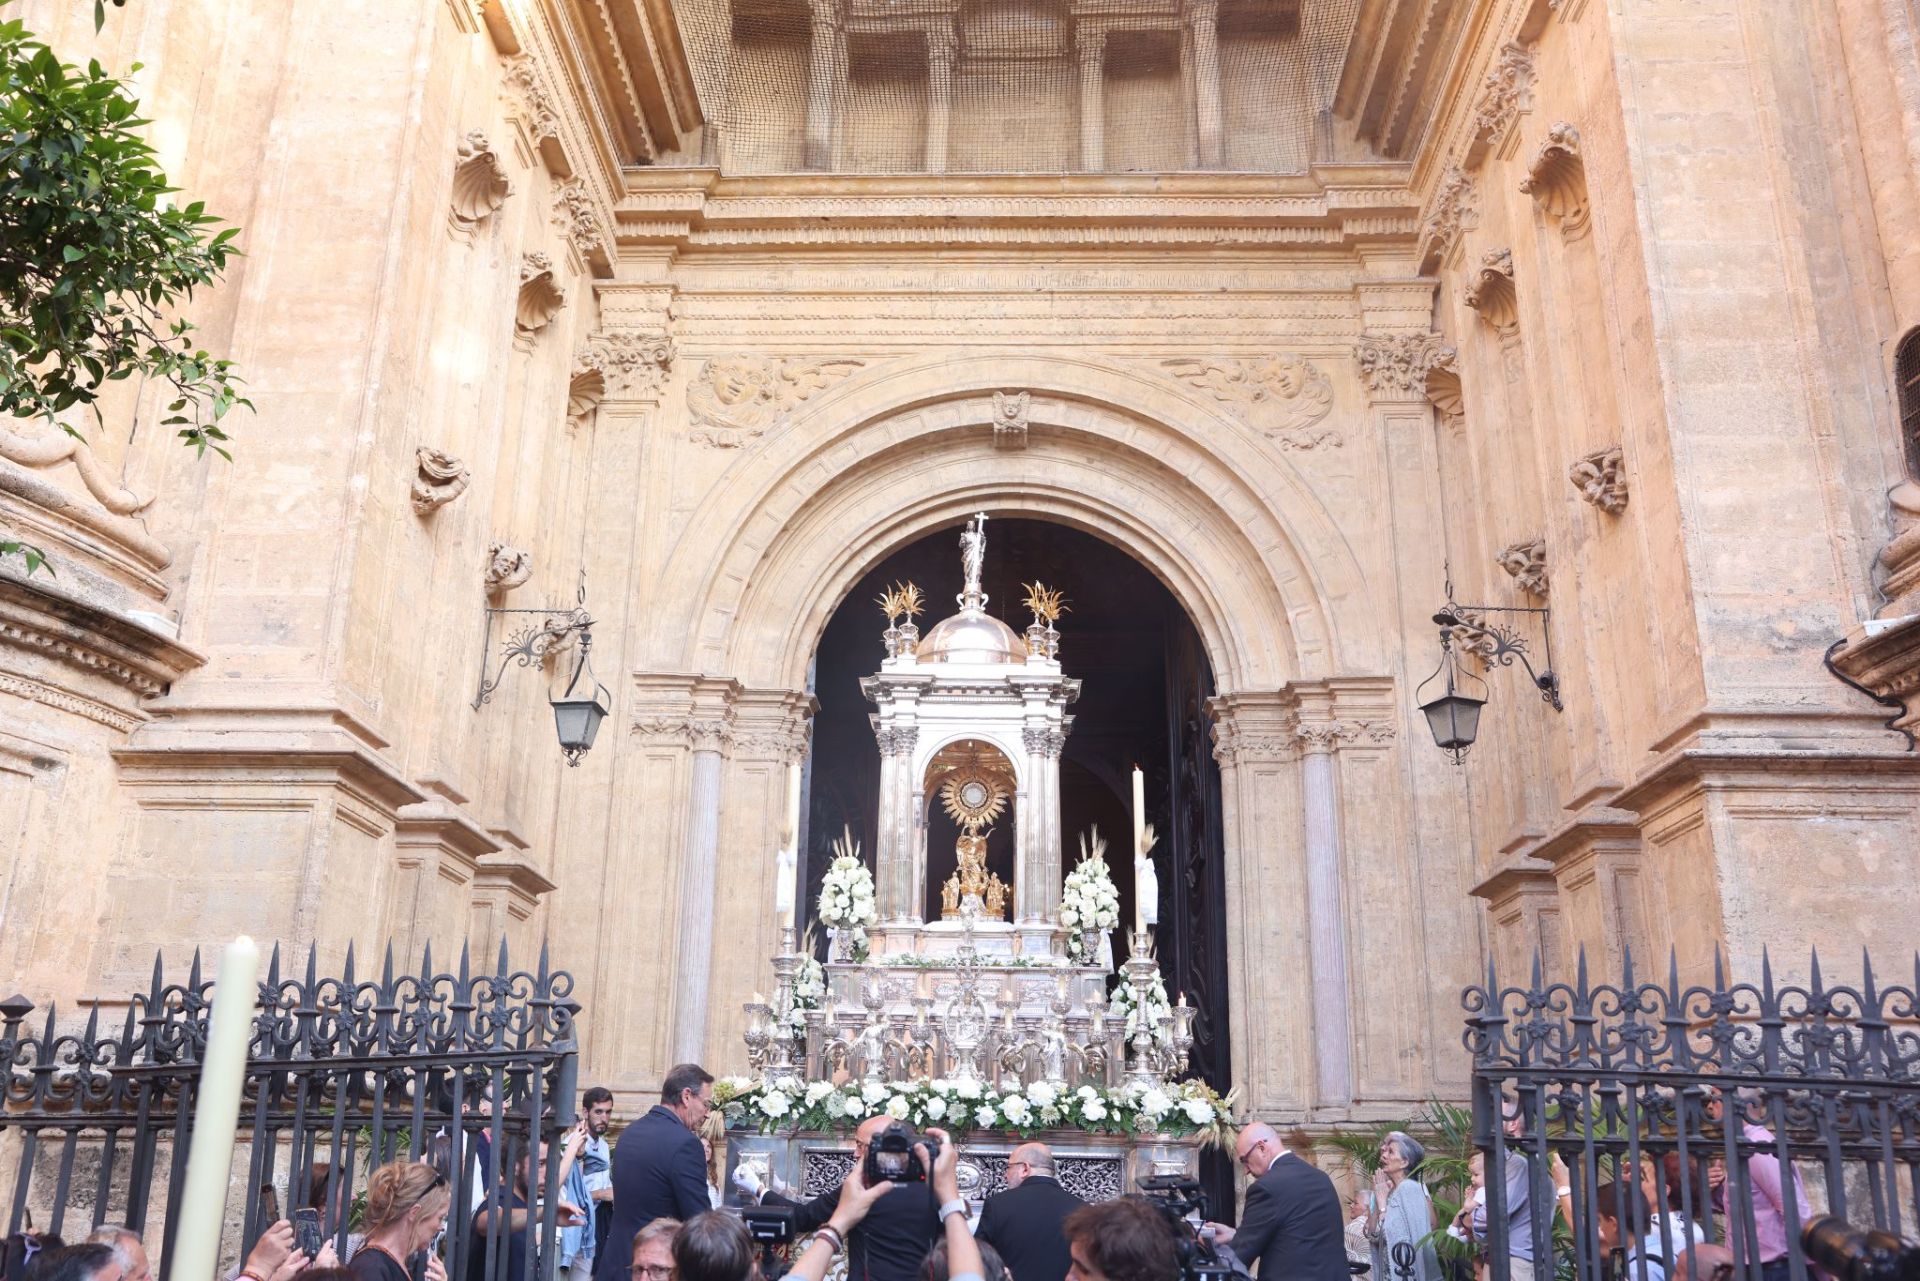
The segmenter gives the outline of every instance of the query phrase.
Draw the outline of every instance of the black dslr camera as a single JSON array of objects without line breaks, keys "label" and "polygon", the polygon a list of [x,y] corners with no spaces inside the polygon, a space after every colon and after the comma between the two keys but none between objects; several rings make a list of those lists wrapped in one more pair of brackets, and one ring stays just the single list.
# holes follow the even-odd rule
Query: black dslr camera
[{"label": "black dslr camera", "polygon": [[1920,1278],[1920,1246],[1880,1229],[1863,1231],[1831,1214],[1809,1222],[1802,1232],[1802,1245],[1808,1259],[1842,1281],[1915,1281]]},{"label": "black dslr camera", "polygon": [[788,1271],[788,1263],[774,1254],[776,1249],[791,1244],[795,1234],[795,1210],[787,1206],[746,1206],[741,1209],[741,1217],[750,1238],[759,1247],[761,1255],[760,1275],[764,1281],[776,1281]]},{"label": "black dslr camera", "polygon": [[940,1140],[934,1135],[918,1135],[904,1122],[894,1121],[878,1134],[869,1145],[863,1170],[866,1186],[874,1186],[882,1182],[900,1183],[926,1182],[929,1171],[916,1150],[917,1143],[926,1145],[930,1159],[938,1155]]},{"label": "black dslr camera", "polygon": [[1237,1275],[1232,1259],[1223,1258],[1217,1245],[1212,1241],[1201,1237],[1188,1216],[1192,1215],[1202,1220],[1206,1219],[1206,1196],[1198,1180],[1176,1175],[1146,1177],[1140,1181],[1141,1195],[1161,1210],[1176,1240],[1176,1252],[1182,1281],[1217,1281]]}]

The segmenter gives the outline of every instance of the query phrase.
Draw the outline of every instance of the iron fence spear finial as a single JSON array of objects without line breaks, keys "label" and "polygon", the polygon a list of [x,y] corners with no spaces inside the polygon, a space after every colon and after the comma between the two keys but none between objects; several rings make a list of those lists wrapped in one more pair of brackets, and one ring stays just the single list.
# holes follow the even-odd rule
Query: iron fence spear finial
[{"label": "iron fence spear finial", "polygon": [[349,993],[356,986],[354,973],[355,963],[355,943],[350,938],[344,958],[342,984]]}]

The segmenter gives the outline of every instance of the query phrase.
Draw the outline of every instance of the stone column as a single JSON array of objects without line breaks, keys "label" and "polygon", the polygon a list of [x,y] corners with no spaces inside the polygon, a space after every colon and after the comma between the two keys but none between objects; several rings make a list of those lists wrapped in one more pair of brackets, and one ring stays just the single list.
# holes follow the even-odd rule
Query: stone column
[{"label": "stone column", "polygon": [[1348,973],[1341,817],[1333,754],[1342,728],[1333,722],[1299,725],[1301,791],[1312,988],[1315,1059],[1315,1102],[1322,1107],[1346,1108],[1353,1098],[1349,1009],[1352,996]]},{"label": "stone column", "polygon": [[1018,870],[1016,891],[1017,921],[1024,925],[1050,926],[1059,905],[1061,882],[1061,856],[1058,775],[1060,754],[1065,735],[1045,725],[1029,725],[1023,729],[1028,784],[1027,811],[1023,825],[1025,837]]},{"label": "stone column", "polygon": [[1105,31],[1083,26],[1077,30],[1076,39],[1080,97],[1080,166],[1085,171],[1098,171],[1104,168],[1104,109],[1103,88]]},{"label": "stone column", "polygon": [[671,1058],[676,1062],[696,1061],[705,1053],[719,852],[721,775],[728,730],[723,705],[716,716],[713,708],[698,708],[686,727],[692,743],[688,804],[679,890],[678,973]]},{"label": "stone column", "polygon": [[839,0],[810,0],[809,9],[810,16],[804,164],[811,170],[826,170],[832,167],[836,107],[838,99],[841,63],[842,15]]},{"label": "stone column", "polygon": [[1190,0],[1187,9],[1187,24],[1191,35],[1194,91],[1194,106],[1200,165],[1204,168],[1218,168],[1223,162],[1223,136],[1220,63],[1218,45],[1218,0]]},{"label": "stone column", "polygon": [[[1289,690],[1223,692],[1207,703],[1214,725],[1214,755],[1220,766],[1229,936],[1240,941],[1228,958],[1233,1080],[1242,1088],[1244,1105],[1254,1114],[1308,1113],[1312,1102],[1309,1084],[1315,1071],[1313,1046],[1320,1034],[1314,1022],[1312,997],[1298,977],[1311,973],[1301,823],[1301,782],[1294,728],[1296,700]],[[1112,865],[1116,878],[1130,875],[1131,853],[1121,852]]]},{"label": "stone column", "polygon": [[957,54],[957,40],[952,26],[945,22],[937,22],[926,30],[926,48],[928,64],[928,100],[925,151],[925,169],[930,172],[943,172],[948,167],[948,139],[951,114],[954,66]]}]

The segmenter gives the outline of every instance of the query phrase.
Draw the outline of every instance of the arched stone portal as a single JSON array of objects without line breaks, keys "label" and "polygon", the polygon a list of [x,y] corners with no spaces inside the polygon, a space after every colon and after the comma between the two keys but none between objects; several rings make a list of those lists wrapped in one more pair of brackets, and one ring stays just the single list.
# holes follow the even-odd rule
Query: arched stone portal
[{"label": "arched stone portal", "polygon": [[[1267,1111],[1307,1115],[1318,1107],[1345,1108],[1354,1095],[1340,791],[1330,754],[1339,744],[1379,772],[1402,720],[1393,698],[1391,602],[1365,593],[1358,561],[1313,492],[1267,439],[1197,398],[1132,372],[1073,359],[1026,357],[993,362],[996,384],[1029,392],[1024,448],[1003,448],[994,435],[994,393],[977,358],[904,362],[815,397],[712,489],[670,557],[656,598],[668,604],[640,639],[653,671],[702,673],[674,679],[676,696],[724,721],[732,738],[695,752],[681,863],[680,969],[672,1036],[676,1054],[729,1054],[774,935],[768,916],[786,763],[805,749],[791,728],[809,705],[807,670],[827,620],[866,568],[897,548],[981,509],[1068,524],[1126,550],[1162,582],[1196,626],[1219,690],[1207,706],[1219,762],[1228,925],[1234,1080]],[[647,717],[648,675],[637,674],[636,725]],[[713,965],[722,945],[746,964]]]}]

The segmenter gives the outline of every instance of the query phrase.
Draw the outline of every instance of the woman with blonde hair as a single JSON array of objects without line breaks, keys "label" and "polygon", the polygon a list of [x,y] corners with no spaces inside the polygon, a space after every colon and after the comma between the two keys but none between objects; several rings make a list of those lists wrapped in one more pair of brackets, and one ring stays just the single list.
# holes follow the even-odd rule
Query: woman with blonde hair
[{"label": "woman with blonde hair", "polygon": [[725,1201],[724,1180],[727,1150],[725,1124],[721,1112],[717,1109],[708,1115],[698,1131],[706,1161],[709,1199],[712,1210],[721,1208]]},{"label": "woman with blonde hair", "polygon": [[447,1281],[444,1266],[437,1253],[429,1250],[444,1229],[452,1195],[446,1177],[425,1161],[396,1161],[378,1168],[369,1179],[363,1221],[366,1239],[347,1267],[359,1281],[410,1281],[409,1260],[423,1249],[427,1251],[425,1281]]}]

